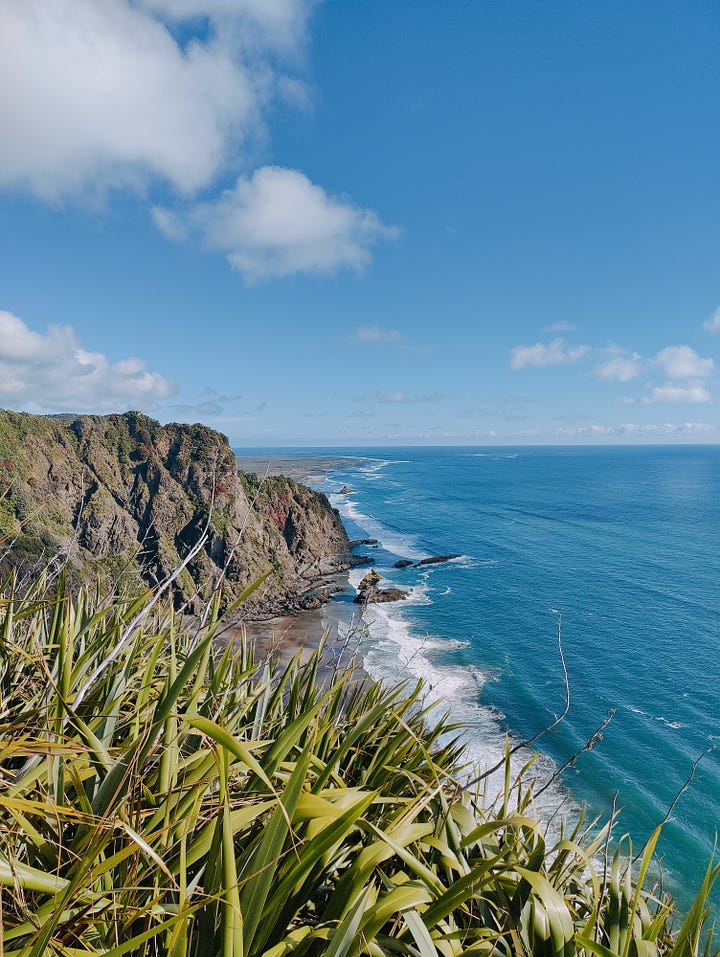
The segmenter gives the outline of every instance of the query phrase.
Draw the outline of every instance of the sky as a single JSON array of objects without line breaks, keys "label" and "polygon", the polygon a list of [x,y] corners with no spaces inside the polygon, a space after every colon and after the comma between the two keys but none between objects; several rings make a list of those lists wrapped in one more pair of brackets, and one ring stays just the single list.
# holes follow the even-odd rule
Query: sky
[{"label": "sky", "polygon": [[711,0],[210,0],[0,0],[0,407],[39,413],[144,411],[161,421],[202,422],[226,433],[235,447],[690,442],[720,442],[720,176],[720,6]]}]

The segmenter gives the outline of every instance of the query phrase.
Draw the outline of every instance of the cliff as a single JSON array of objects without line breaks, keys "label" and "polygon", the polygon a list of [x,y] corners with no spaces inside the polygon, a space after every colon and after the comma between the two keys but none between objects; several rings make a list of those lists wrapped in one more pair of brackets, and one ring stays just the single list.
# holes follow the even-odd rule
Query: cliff
[{"label": "cliff", "polygon": [[245,606],[245,615],[257,617],[312,606],[328,596],[328,576],[354,563],[340,518],[323,495],[278,475],[261,481],[255,475],[240,473],[226,437],[202,425],[163,425],[135,411],[121,415],[44,417],[0,410],[0,575],[16,567],[21,574],[59,556],[76,582],[100,579],[104,585],[134,577],[150,585],[162,580],[182,562],[209,522],[207,542],[174,583],[175,603],[190,602],[192,608],[209,594],[225,568],[223,591],[231,599],[263,574],[270,573],[267,582]]}]

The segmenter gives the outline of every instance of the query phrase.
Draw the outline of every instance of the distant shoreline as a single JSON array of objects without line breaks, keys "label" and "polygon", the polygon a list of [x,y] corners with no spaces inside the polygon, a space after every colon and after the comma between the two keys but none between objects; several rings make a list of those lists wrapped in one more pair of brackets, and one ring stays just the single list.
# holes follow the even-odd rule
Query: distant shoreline
[{"label": "distant shoreline", "polygon": [[273,476],[282,475],[309,486],[316,484],[328,473],[339,467],[348,467],[363,461],[363,457],[352,455],[345,456],[337,454],[292,453],[282,452],[275,455],[270,451],[266,454],[242,454],[242,450],[233,449],[240,471],[254,473],[260,476]]}]

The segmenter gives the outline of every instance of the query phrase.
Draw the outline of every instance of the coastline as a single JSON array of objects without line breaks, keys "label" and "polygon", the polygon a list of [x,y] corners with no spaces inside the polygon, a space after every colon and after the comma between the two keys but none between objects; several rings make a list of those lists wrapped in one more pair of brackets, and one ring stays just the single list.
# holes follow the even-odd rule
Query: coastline
[{"label": "coastline", "polygon": [[[690,499],[676,477],[692,481],[718,465],[717,456],[691,450],[683,455],[644,451],[446,450],[438,452],[356,448],[353,467],[327,454],[321,457],[326,467],[316,486],[340,512],[349,539],[376,537],[375,562],[387,585],[413,590],[409,601],[356,607],[347,593],[322,606],[322,618],[340,618],[339,640],[343,641],[354,613],[364,669],[371,679],[388,685],[425,680],[425,705],[438,700],[461,727],[469,761],[487,769],[503,756],[506,739],[511,747],[531,738],[562,710],[564,692],[557,648],[557,608],[563,611],[563,643],[572,691],[572,709],[564,723],[536,743],[539,750],[520,748],[513,761],[512,777],[530,760],[538,791],[552,781],[535,803],[536,812],[554,837],[561,820],[573,821],[584,806],[590,819],[609,815],[615,799],[622,810],[622,826],[642,842],[665,815],[695,758],[717,740],[710,709],[701,714],[690,695],[669,695],[671,670],[712,701],[717,697],[706,677],[715,674],[717,619],[709,602],[712,562],[699,578],[677,565],[665,531],[671,527],[691,554],[709,558],[714,522],[698,540],[693,516],[718,515],[710,484],[688,486],[706,491]],[[713,848],[702,815],[716,804],[720,765],[717,752],[708,756],[680,805],[684,829],[671,822],[661,837],[665,876],[682,907],[689,904],[684,882],[698,882]],[[707,664],[700,675],[692,657],[681,658],[670,644],[668,622],[689,639],[688,623],[693,622],[692,646]],[[419,559],[433,552],[465,552],[464,557],[445,565],[396,569],[397,558]],[[598,748],[592,736],[612,707],[614,718]],[[658,669],[650,673],[641,664],[650,653]],[[490,803],[501,783],[496,777],[487,788]],[[350,571],[350,584],[357,586],[363,571]],[[597,576],[598,555],[609,574]],[[634,481],[642,474],[648,489]],[[556,773],[570,762],[561,780]]]},{"label": "coastline", "polygon": [[[338,509],[349,540],[377,539],[377,563],[383,575],[383,585],[400,585],[409,592],[406,599],[385,604],[353,605],[357,587],[367,568],[356,567],[342,573],[345,589],[330,595],[318,608],[250,624],[246,631],[260,653],[272,648],[282,661],[289,661],[297,651],[306,656],[316,649],[326,632],[326,661],[335,661],[341,649],[348,650],[352,659],[371,680],[388,685],[424,683],[423,702],[438,717],[445,711],[464,728],[469,779],[502,761],[507,739],[512,747],[522,740],[508,725],[503,714],[482,701],[482,688],[495,676],[483,666],[448,663],[446,659],[468,643],[417,630],[413,609],[435,603],[428,595],[429,581],[426,576],[440,566],[419,568],[416,563],[427,561],[432,554],[414,534],[386,526],[361,510],[356,495],[344,492],[363,480],[382,481],[379,473],[394,460],[368,456],[281,452],[275,457],[269,451],[263,455],[243,456],[236,451],[240,469],[261,463],[265,474],[288,474],[327,495],[332,506]],[[554,833],[562,820],[573,816],[580,810],[567,789],[554,781],[536,807],[538,815]],[[558,767],[546,753],[522,747],[511,762],[515,774],[531,756],[535,762],[535,775],[539,788],[553,778]],[[498,770],[485,782],[488,802],[503,790],[503,769]],[[407,569],[396,569],[396,559],[412,559],[413,579],[408,582]],[[461,563],[470,559],[464,555],[454,558]]]},{"label": "coastline", "polygon": [[364,460],[360,456],[347,455],[297,452],[291,453],[280,451],[276,454],[271,454],[272,450],[268,450],[268,454],[246,453],[241,449],[233,448],[233,452],[238,462],[238,468],[242,471],[256,474],[261,477],[281,475],[314,488],[330,473],[340,468],[350,468]]}]

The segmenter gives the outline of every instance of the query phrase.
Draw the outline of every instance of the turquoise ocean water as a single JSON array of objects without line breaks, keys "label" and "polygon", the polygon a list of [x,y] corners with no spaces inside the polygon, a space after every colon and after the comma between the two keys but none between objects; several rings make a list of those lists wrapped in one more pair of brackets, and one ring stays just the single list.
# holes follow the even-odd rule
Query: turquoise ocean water
[{"label": "turquoise ocean water", "polygon": [[[347,594],[327,607],[325,616],[343,631],[354,623],[367,671],[375,678],[423,677],[453,716],[466,722],[469,755],[482,762],[500,755],[505,734],[528,739],[564,708],[564,686],[556,639],[557,611],[562,611],[563,645],[571,687],[571,711],[560,727],[540,740],[539,778],[565,763],[587,741],[611,708],[616,712],[600,743],[563,774],[563,788],[552,787],[543,796],[547,816],[560,803],[569,814],[578,803],[607,816],[616,792],[622,831],[630,831],[639,846],[663,817],[699,755],[715,744],[680,800],[660,842],[666,883],[686,907],[691,889],[700,882],[720,827],[720,447],[343,449],[342,454],[362,457],[353,466],[332,471],[318,485],[341,511],[351,538],[377,537],[379,545],[371,551],[386,582],[409,590],[409,601],[358,609]],[[462,557],[448,564],[396,570],[395,560],[458,552]],[[356,490],[354,495],[337,494],[344,483]],[[351,572],[355,585],[366,570]]]}]

